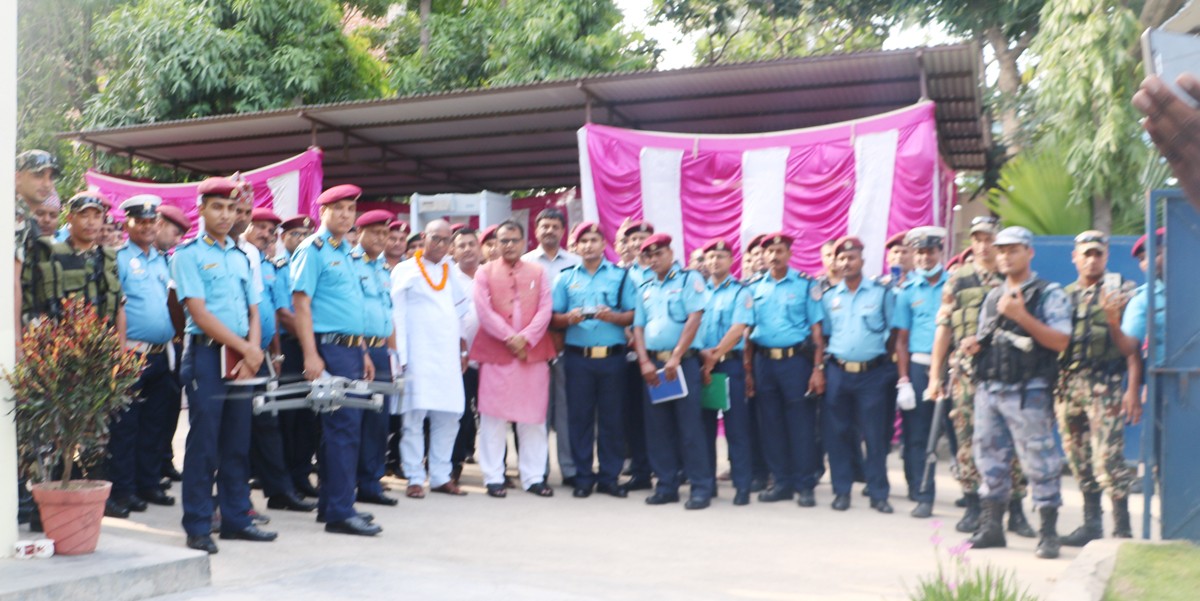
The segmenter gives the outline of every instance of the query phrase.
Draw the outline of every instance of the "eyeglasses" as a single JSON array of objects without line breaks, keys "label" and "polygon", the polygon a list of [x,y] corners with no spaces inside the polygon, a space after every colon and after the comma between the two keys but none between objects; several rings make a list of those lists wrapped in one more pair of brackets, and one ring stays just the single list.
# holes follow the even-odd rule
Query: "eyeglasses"
[{"label": "eyeglasses", "polygon": [[498,239],[498,243],[502,246],[507,246],[520,244],[524,240],[520,238],[508,238],[506,239]]},{"label": "eyeglasses", "polygon": [[973,218],[971,222],[971,226],[982,225],[990,225],[994,226],[999,223],[999,219],[995,217],[989,216],[978,216]]},{"label": "eyeglasses", "polygon": [[1109,243],[1108,236],[1098,233],[1088,233],[1079,234],[1075,239],[1075,244],[1098,243],[1105,245]]},{"label": "eyeglasses", "polygon": [[426,243],[431,244],[443,245],[444,244],[449,244],[451,240],[449,237],[435,236],[430,235],[425,238]]}]

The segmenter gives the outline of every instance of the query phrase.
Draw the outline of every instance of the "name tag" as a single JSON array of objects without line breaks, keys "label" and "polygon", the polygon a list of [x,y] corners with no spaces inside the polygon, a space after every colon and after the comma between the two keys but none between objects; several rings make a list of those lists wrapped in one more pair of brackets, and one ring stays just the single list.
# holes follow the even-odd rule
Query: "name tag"
[{"label": "name tag", "polygon": [[210,264],[203,265],[202,270],[210,270],[216,268],[220,264],[216,263],[210,263]]}]

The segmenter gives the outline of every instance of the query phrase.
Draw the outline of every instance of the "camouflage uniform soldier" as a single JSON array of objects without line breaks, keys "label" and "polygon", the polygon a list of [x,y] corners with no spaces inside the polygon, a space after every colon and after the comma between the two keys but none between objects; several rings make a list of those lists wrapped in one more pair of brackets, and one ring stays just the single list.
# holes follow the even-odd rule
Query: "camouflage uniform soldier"
[{"label": "camouflage uniform soldier", "polygon": [[[943,366],[948,359],[951,370],[949,385],[952,402],[950,416],[958,445],[956,457],[957,467],[956,476],[964,492],[966,512],[955,528],[960,532],[978,531],[981,508],[979,490],[983,479],[976,467],[973,452],[975,390],[973,360],[963,353],[960,345],[964,339],[975,335],[981,306],[986,295],[1003,282],[995,267],[993,243],[998,227],[998,220],[992,217],[977,217],[972,221],[970,229],[972,259],[952,273],[943,289],[942,307],[939,311],[930,371],[930,382],[925,398],[938,398],[945,393],[942,388]],[[1037,536],[1023,514],[1022,501],[1026,494],[1027,481],[1015,456],[1012,465],[1012,496],[1010,501],[1008,530],[1024,537]]]},{"label": "camouflage uniform soldier", "polygon": [[977,334],[964,340],[959,348],[975,359],[975,415],[974,456],[984,482],[980,491],[983,510],[980,528],[969,540],[974,548],[1005,547],[1006,543],[1002,525],[1004,510],[1010,499],[1013,455],[1019,456],[1032,484],[1033,500],[1041,519],[1036,555],[1040,558],[1058,558],[1060,546],[1056,528],[1058,508],[1061,504],[1061,475],[1063,458],[1055,443],[1051,393],[1058,374],[1057,356],[1069,347],[1071,326],[1070,300],[1059,285],[1040,279],[1029,267],[1033,254],[1033,234],[1023,227],[1009,227],[997,234],[995,241],[998,270],[1006,276],[1003,284],[989,292],[981,306]]},{"label": "camouflage uniform soldier", "polygon": [[[1077,236],[1072,257],[1080,278],[1065,288],[1072,302],[1072,328],[1070,345],[1061,357],[1062,375],[1056,393],[1056,415],[1068,464],[1079,482],[1084,498],[1084,524],[1061,540],[1065,546],[1081,546],[1102,536],[1101,490],[1108,489],[1112,498],[1116,538],[1131,538],[1131,531],[1127,498],[1135,473],[1124,461],[1123,378],[1127,368],[1127,360],[1114,342],[1110,328],[1120,328],[1119,322],[1111,325],[1103,308],[1109,295],[1130,295],[1134,287],[1132,282],[1121,280],[1119,274],[1105,274],[1108,252],[1108,236],[1092,229]],[[1107,282],[1114,277],[1119,284]]]}]

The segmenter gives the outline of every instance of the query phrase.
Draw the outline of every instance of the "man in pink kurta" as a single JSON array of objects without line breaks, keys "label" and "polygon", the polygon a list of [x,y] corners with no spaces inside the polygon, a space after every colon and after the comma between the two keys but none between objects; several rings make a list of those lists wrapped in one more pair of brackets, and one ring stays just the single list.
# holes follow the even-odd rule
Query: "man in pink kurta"
[{"label": "man in pink kurta", "polygon": [[523,227],[510,219],[496,229],[502,259],[480,266],[475,277],[474,296],[480,327],[470,351],[470,358],[480,365],[478,403],[480,417],[479,440],[479,464],[490,496],[504,497],[504,460],[509,422],[515,424],[520,442],[519,465],[523,489],[540,496],[552,496],[552,489],[545,484],[545,469],[548,458],[546,420],[548,401],[549,371],[547,361],[556,355],[552,342],[546,335],[552,312],[551,284],[542,266],[521,260],[526,238]]}]

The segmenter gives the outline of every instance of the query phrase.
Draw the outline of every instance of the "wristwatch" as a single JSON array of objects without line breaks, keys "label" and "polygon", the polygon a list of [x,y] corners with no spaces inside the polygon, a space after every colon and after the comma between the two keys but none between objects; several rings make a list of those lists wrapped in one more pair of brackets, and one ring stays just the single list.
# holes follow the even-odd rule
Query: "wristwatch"
[{"label": "wristwatch", "polygon": [[825,370],[825,366],[824,362],[822,362],[814,365],[814,369],[818,370],[819,371],[823,371]]}]

